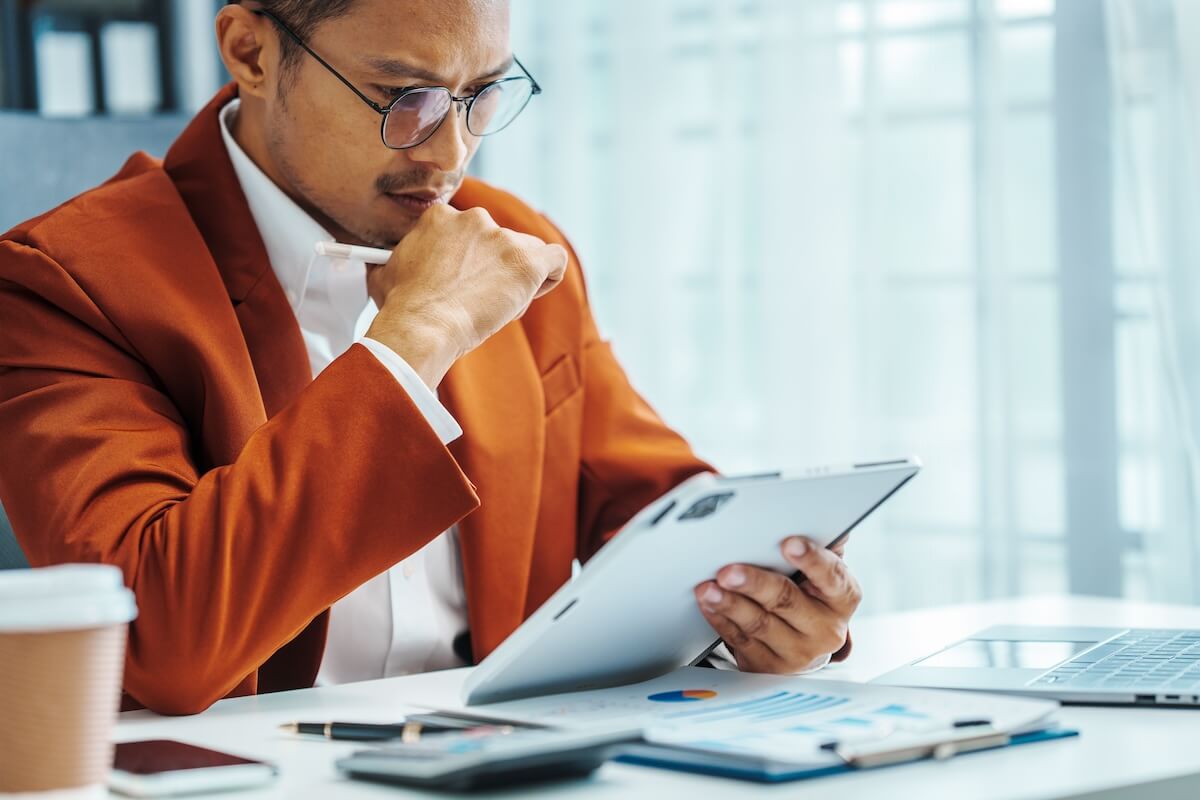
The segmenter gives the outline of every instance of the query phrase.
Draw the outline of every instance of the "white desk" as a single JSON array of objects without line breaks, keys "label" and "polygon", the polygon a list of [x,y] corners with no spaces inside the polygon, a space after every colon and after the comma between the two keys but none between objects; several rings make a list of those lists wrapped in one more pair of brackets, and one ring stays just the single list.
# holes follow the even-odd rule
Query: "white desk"
[{"label": "white desk", "polygon": [[[929,762],[787,784],[767,786],[617,764],[606,764],[592,779],[504,793],[498,796],[621,798],[792,797],[968,799],[1097,798],[1200,799],[1200,710],[1066,707],[1060,716],[1066,725],[1080,729],[1082,737],[969,755],[944,762]],[[409,704],[436,704],[455,695],[467,669],[416,676],[226,700],[202,714],[185,718],[166,718],[142,711],[121,714],[118,740],[169,737],[270,760],[282,766],[282,778],[269,790],[231,795],[238,798],[379,798],[421,795],[408,790],[349,781],[337,775],[332,761],[361,745],[321,741],[302,741],[276,732],[277,724],[295,720],[395,720]],[[855,649],[849,664],[833,666],[820,674],[833,679],[867,680],[990,624],[1023,623],[1200,627],[1200,608],[1148,605],[1087,598],[1036,598],[868,617],[854,621]]]}]

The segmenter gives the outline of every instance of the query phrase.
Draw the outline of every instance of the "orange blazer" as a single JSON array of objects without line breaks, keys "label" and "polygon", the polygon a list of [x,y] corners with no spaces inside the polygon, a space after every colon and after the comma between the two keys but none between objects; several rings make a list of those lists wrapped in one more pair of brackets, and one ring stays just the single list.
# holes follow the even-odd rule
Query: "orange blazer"
[{"label": "orange blazer", "polygon": [[[575,254],[564,284],[455,365],[442,383],[441,395],[466,435],[444,447],[388,371],[363,346],[353,346],[314,380],[296,319],[273,272],[219,134],[218,110],[235,95],[227,86],[188,126],[161,162],[138,152],[106,183],[0,236],[0,497],[30,563],[103,562],[119,566],[138,600],[139,615],[131,627],[124,683],[126,709],[141,705],[163,713],[195,713],[222,697],[311,686],[322,658],[330,604],[414,552],[455,523],[459,524],[473,656],[483,658],[568,578],[573,557],[587,558],[640,508],[680,481],[709,467],[638,396],[595,327]],[[568,246],[558,229],[513,196],[470,179],[452,201],[455,208],[485,207],[499,224]]]}]

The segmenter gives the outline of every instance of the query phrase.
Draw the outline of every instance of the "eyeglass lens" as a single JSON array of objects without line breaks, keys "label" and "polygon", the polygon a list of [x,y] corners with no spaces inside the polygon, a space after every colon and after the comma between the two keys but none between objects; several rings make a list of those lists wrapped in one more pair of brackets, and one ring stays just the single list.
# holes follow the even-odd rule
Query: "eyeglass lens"
[{"label": "eyeglass lens", "polygon": [[[450,110],[451,95],[445,88],[417,89],[403,95],[391,106],[384,124],[384,140],[389,147],[398,148],[411,147],[421,143],[430,137]],[[469,131],[476,136],[486,136],[503,129],[521,112],[532,96],[533,90],[531,82],[523,78],[511,78],[491,84],[473,98],[469,107],[466,123]]]}]

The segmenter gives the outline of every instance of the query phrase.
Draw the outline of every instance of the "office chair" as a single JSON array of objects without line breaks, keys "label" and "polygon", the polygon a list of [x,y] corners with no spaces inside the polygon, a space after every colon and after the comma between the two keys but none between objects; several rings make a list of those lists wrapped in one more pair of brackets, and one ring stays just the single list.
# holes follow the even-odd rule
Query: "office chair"
[{"label": "office chair", "polygon": [[20,187],[20,191],[0,192],[0,232],[45,211],[112,176],[133,152],[142,149],[160,158],[189,120],[180,116],[133,118],[94,117],[77,119],[40,117],[35,114],[20,112],[0,112],[0,151],[5,155],[0,161],[0,187]]},{"label": "office chair", "polygon": [[[0,231],[4,231],[27,219],[54,207],[73,196],[113,175],[133,152],[141,149],[160,158],[188,121],[182,115],[127,119],[102,117],[78,119],[43,118],[31,113],[0,112],[0,187],[19,187],[19,191],[8,190],[0,192]],[[23,568],[28,564],[14,536],[7,516],[0,506],[0,569]]]}]

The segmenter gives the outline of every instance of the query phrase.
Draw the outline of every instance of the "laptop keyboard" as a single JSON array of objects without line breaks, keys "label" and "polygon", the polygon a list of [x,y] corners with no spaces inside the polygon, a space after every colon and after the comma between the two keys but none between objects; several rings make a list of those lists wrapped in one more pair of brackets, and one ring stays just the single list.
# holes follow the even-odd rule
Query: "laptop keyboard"
[{"label": "laptop keyboard", "polygon": [[1169,630],[1147,629],[1129,631],[1114,640],[1073,658],[1036,679],[1030,685],[1077,689],[1095,688],[1178,693],[1200,690],[1200,630]]}]

